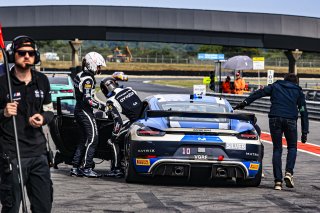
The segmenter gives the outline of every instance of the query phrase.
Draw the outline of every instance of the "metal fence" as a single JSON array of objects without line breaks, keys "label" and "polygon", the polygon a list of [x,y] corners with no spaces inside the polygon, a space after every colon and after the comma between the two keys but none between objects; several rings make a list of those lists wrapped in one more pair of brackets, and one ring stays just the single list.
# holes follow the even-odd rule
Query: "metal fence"
[{"label": "metal fence", "polygon": [[[245,110],[250,111],[256,112],[267,113],[269,112],[271,103],[269,97],[264,97],[255,101],[248,106],[245,107]],[[320,102],[316,101],[307,101],[307,106],[309,118],[311,120],[320,120]],[[249,95],[241,95],[227,94],[221,93],[223,94],[217,93],[207,93],[207,95],[214,96],[220,96],[228,100],[231,105],[234,106],[244,100]]]}]

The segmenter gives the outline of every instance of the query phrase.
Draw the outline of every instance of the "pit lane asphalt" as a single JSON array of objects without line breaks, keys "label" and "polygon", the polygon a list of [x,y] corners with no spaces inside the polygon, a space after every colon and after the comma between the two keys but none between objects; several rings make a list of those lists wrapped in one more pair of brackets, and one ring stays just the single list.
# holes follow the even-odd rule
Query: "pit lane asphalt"
[{"label": "pit lane asphalt", "polygon": [[[104,178],[94,179],[69,177],[70,166],[59,164],[59,170],[52,169],[52,178],[54,186],[54,199],[52,212],[171,212],[265,212],[320,212],[320,199],[319,195],[320,191],[320,170],[319,168],[320,158],[316,156],[301,152],[298,153],[294,176],[295,184],[295,188],[291,189],[284,187],[282,191],[276,191],[273,189],[272,160],[272,145],[265,142],[265,150],[263,171],[265,175],[260,186],[255,188],[247,187],[238,187],[232,182],[207,186],[199,185],[184,185],[164,183],[150,184],[128,184],[122,179]],[[151,85],[144,85],[140,80],[130,79],[126,86],[131,86],[138,91],[142,98],[148,95],[156,93],[171,93],[175,92],[179,93],[190,92],[185,89]],[[309,142],[319,144],[319,122],[310,122],[310,127]],[[267,116],[262,114],[258,114],[258,123],[261,127],[263,131],[269,131],[268,127]],[[109,167],[109,162],[104,162],[96,166],[98,172],[105,172]],[[283,160],[286,156],[286,150],[284,147]]]},{"label": "pit lane asphalt", "polygon": [[[54,195],[53,212],[219,212],[316,212],[320,211],[319,205],[320,199],[318,195],[320,192],[320,170],[319,168],[320,158],[303,152],[298,152],[298,154],[294,176],[295,180],[295,189],[284,188],[281,192],[273,190],[273,180],[271,160],[272,154],[272,145],[265,142],[265,148],[264,165],[263,169],[265,176],[262,180],[261,184],[258,188],[242,187],[237,187],[233,182],[208,186],[196,185],[181,185],[164,183],[150,184],[127,184],[123,179],[103,178],[99,179],[77,178],[69,177],[68,174],[70,167],[62,164],[58,170],[52,170],[52,175],[55,191]],[[130,79],[125,86],[130,86],[137,90],[141,98],[154,93],[184,93],[191,91],[181,88],[176,88],[153,85],[145,85],[138,79]],[[310,122],[310,128],[309,141],[313,143],[319,143],[319,137],[316,133],[320,122]],[[258,123],[261,127],[263,131],[268,131],[267,115],[258,114]],[[97,165],[97,170],[103,172],[110,166],[107,162]],[[284,149],[283,156],[285,160],[286,149]]]}]

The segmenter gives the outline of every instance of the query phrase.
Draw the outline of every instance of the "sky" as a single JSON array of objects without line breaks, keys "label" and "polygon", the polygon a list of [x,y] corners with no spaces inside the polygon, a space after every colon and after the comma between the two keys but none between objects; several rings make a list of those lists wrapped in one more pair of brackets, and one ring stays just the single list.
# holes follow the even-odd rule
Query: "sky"
[{"label": "sky", "polygon": [[92,5],[115,6],[124,6],[147,7],[179,8],[186,9],[196,9],[211,10],[228,11],[247,12],[268,13],[292,15],[312,17],[320,18],[320,0],[40,0],[0,0],[0,7],[5,6],[23,6],[46,5]]}]

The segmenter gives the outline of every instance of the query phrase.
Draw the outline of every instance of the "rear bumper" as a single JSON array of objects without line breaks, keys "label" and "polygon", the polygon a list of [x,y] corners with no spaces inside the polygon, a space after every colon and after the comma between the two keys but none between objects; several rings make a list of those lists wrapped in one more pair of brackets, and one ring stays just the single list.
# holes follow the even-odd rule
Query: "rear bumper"
[{"label": "rear bumper", "polygon": [[[160,159],[153,162],[148,169],[144,168],[146,172],[139,171],[138,173],[151,176],[168,176],[185,177],[189,179],[193,177],[205,177],[210,179],[219,178],[237,178],[246,179],[255,177],[261,165],[259,162],[251,162],[229,161],[219,161],[211,160],[213,161],[203,160],[198,160],[176,159]],[[255,166],[253,171],[251,164]]]}]

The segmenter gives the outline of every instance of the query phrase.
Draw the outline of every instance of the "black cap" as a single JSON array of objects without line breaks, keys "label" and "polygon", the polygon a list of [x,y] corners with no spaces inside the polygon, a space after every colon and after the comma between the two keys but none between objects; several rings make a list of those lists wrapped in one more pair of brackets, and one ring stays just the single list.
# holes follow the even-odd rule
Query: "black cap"
[{"label": "black cap", "polygon": [[[20,48],[23,47],[28,46],[34,48],[32,49],[36,49],[36,46],[34,40],[27,36],[19,36],[17,37],[13,40],[13,44],[14,50],[15,51]],[[26,44],[26,43],[30,43],[31,44]]]}]

